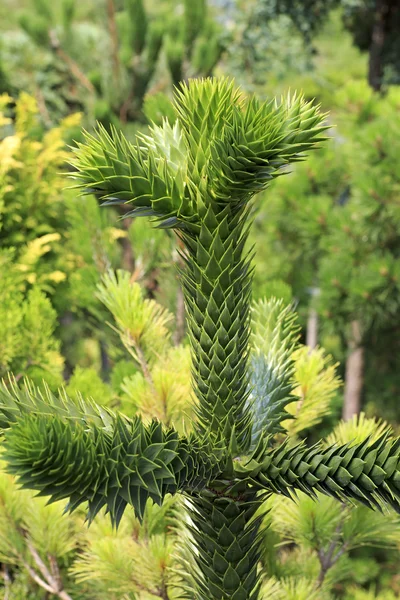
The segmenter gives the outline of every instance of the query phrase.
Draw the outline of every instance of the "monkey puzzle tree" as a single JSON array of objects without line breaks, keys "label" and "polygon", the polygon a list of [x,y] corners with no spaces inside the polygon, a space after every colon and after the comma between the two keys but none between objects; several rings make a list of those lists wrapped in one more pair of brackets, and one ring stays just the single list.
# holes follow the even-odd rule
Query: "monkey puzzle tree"
[{"label": "monkey puzzle tree", "polygon": [[252,197],[280,173],[286,164],[298,160],[322,139],[324,128],[318,108],[298,97],[261,103],[254,98],[245,100],[229,80],[191,81],[176,93],[175,105],[178,118],[173,128],[166,122],[131,144],[120,133],[100,130],[97,137],[89,136],[76,152],[77,186],[102,196],[106,203],[130,202],[133,215],[150,215],[160,227],[174,228],[185,247],[181,277],[185,296],[192,361],[193,385],[197,401],[192,433],[184,435],[154,419],[150,424],[110,412],[88,401],[73,402],[67,395],[42,397],[35,389],[2,388],[0,424],[6,431],[4,455],[11,473],[17,474],[22,485],[54,500],[68,498],[71,511],[87,501],[89,522],[105,506],[117,525],[129,503],[141,518],[147,499],[161,504],[167,494],[183,493],[188,513],[187,542],[191,551],[183,597],[207,600],[254,600],[259,597],[261,582],[258,567],[261,550],[260,528],[264,498],[274,492],[291,497],[298,489],[313,497],[317,491],[343,501],[355,499],[374,509],[386,504],[400,509],[400,441],[383,436],[351,445],[312,446],[274,439],[274,434],[285,431],[280,423],[289,417],[284,407],[291,401],[292,352],[296,337],[290,317],[282,323],[278,340],[271,335],[268,317],[260,340],[272,339],[268,350],[255,339],[249,361],[251,266],[252,253],[243,252],[249,226]]}]

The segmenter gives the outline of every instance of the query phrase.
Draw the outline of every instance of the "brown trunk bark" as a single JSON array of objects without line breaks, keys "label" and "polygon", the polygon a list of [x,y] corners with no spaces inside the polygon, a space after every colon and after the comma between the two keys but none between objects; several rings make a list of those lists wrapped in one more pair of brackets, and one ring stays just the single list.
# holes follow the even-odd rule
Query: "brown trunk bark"
[{"label": "brown trunk bark", "polygon": [[[176,325],[174,334],[173,339],[175,345],[179,345],[182,341],[184,337],[185,333],[185,305],[183,288],[178,281],[176,301]],[[185,249],[181,239],[177,238],[177,242],[181,253],[185,253]],[[181,270],[184,266],[184,262],[181,254],[178,258],[178,265]]]},{"label": "brown trunk bark", "polygon": [[101,374],[104,381],[108,381],[111,367],[110,362],[109,353],[108,355],[107,347],[106,343],[102,340],[99,341],[100,350]]},{"label": "brown trunk bark", "polygon": [[353,415],[359,414],[361,407],[361,397],[363,388],[364,372],[364,349],[362,345],[362,335],[360,321],[354,320],[351,324],[351,335],[348,347],[349,352],[346,363],[345,378],[344,401],[342,418],[345,420],[351,419]]},{"label": "brown trunk bark", "polygon": [[369,62],[368,81],[370,86],[376,91],[380,91],[382,86],[383,72],[383,52],[386,35],[388,31],[390,23],[389,22],[392,9],[398,0],[377,0],[376,5],[374,23],[372,33],[372,38],[369,53]]}]

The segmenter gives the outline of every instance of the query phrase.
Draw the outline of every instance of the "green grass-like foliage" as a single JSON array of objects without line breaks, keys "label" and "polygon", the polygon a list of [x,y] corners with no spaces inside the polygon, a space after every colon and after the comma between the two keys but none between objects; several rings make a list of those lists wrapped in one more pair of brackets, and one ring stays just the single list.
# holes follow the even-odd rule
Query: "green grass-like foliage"
[{"label": "green grass-like foliage", "polygon": [[62,394],[59,399],[30,387],[21,392],[15,385],[2,388],[0,399],[1,424],[5,430],[5,459],[11,472],[18,475],[22,484],[56,500],[68,497],[71,510],[87,500],[90,520],[105,505],[117,524],[128,502],[141,517],[147,498],[160,503],[167,493],[183,492],[189,513],[187,543],[191,549],[185,589],[189,599],[254,600],[259,597],[261,582],[257,566],[261,554],[260,533],[264,498],[274,492],[291,497],[298,489],[313,497],[319,492],[342,501],[357,500],[374,509],[387,505],[400,509],[400,440],[390,440],[386,432],[372,442],[368,439],[354,444],[308,446],[274,438],[290,415],[285,410],[295,386],[293,356],[297,335],[291,314],[274,300],[256,308],[253,336],[250,329],[251,257],[245,251],[252,197],[280,174],[288,163],[298,161],[324,137],[323,116],[316,107],[297,96],[262,103],[254,98],[244,98],[231,81],[213,79],[186,83],[175,93],[176,122],[173,127],[166,121],[132,144],[116,131],[110,135],[102,129],[77,148],[74,163],[78,187],[88,193],[93,191],[107,203],[130,203],[133,216],[148,215],[161,227],[174,228],[184,245],[181,279],[185,297],[189,337],[192,354],[192,381],[196,399],[196,414],[191,435],[182,435],[156,421],[146,425],[138,418],[131,420],[81,400],[76,404]]}]

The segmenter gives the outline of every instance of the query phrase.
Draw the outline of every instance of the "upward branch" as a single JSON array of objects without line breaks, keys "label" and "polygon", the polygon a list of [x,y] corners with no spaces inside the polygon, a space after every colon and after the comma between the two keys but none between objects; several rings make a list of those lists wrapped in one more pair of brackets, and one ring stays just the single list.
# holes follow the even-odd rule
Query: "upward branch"
[{"label": "upward branch", "polygon": [[248,447],[251,436],[251,415],[246,409],[249,386],[247,364],[249,331],[249,306],[251,290],[251,253],[246,255],[244,251],[248,228],[249,202],[256,193],[266,188],[288,163],[302,159],[304,154],[321,140],[324,128],[318,108],[296,96],[263,103],[253,98],[245,99],[229,80],[208,79],[186,83],[176,92],[175,105],[178,120],[172,128],[166,121],[162,127],[153,127],[149,136],[139,136],[135,146],[114,131],[110,136],[101,128],[97,137],[87,136],[86,143],[78,146],[74,163],[78,185],[86,192],[94,191],[107,202],[124,202],[132,205],[131,216],[150,215],[163,227],[175,227],[187,249],[182,277],[193,360],[193,384],[198,400],[198,429],[202,434],[207,431],[217,440],[223,439],[228,442],[234,429],[239,449]]}]

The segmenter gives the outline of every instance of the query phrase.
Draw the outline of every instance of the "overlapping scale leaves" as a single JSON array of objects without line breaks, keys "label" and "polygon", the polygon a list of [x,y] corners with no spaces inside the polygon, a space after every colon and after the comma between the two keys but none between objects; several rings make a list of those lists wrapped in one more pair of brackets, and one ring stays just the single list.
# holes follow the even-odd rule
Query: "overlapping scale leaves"
[{"label": "overlapping scale leaves", "polygon": [[[207,193],[211,191],[212,181],[208,178],[211,174],[210,163],[212,156],[212,149],[217,141],[223,138],[226,125],[232,121],[234,107],[241,104],[239,90],[235,89],[234,82],[227,79],[209,79],[203,80],[193,80],[186,84],[182,84],[180,89],[176,89],[176,100],[175,104],[179,122],[187,142],[187,152],[189,169],[194,193],[196,193],[201,180],[208,179],[205,189]],[[223,152],[227,153],[228,149],[224,147]]]},{"label": "overlapping scale leaves", "polygon": [[172,429],[165,428],[160,422],[154,421],[145,427],[139,417],[132,420],[116,416],[108,430],[93,426],[89,428],[76,421],[69,421],[56,416],[30,415],[23,418],[5,434],[5,457],[9,472],[18,476],[19,483],[26,488],[35,490],[54,501],[69,498],[68,508],[72,511],[84,502],[88,502],[88,517],[89,521],[105,506],[117,526],[128,503],[133,506],[137,516],[141,519],[148,498],[160,505],[166,494],[184,490],[190,491],[203,487],[219,470],[217,457],[209,446],[194,437],[185,438]]},{"label": "overlapping scale leaves", "polygon": [[11,377],[6,381],[0,382],[0,430],[6,430],[14,424],[19,422],[21,418],[31,415],[52,416],[58,416],[71,421],[77,421],[88,426],[95,426],[108,430],[113,420],[113,413],[106,408],[84,398],[80,395],[73,400],[64,390],[60,390],[59,395],[54,395],[45,383],[41,389],[25,378],[22,388],[18,386],[16,380]]},{"label": "overlapping scale leaves", "polygon": [[322,138],[324,116],[319,113],[319,108],[295,96],[276,101],[260,103],[254,98],[246,99],[229,79],[191,80],[175,92],[177,120],[172,128],[166,121],[162,128],[153,127],[148,136],[139,136],[135,146],[114,131],[111,136],[101,129],[97,137],[87,136],[86,143],[78,147],[74,163],[78,185],[87,191],[95,190],[110,201],[126,201],[134,206],[131,216],[144,214],[156,217],[163,226],[177,227],[187,249],[186,268],[182,275],[192,349],[195,392],[199,400],[198,419],[201,433],[208,431],[220,438],[230,439],[232,427],[236,427],[239,443],[243,448],[250,443],[250,413],[244,410],[249,392],[247,364],[249,329],[249,301],[251,285],[251,254],[243,254],[247,234],[248,202],[254,194],[266,187],[271,179],[288,162],[299,159]]},{"label": "overlapping scale leaves", "polygon": [[185,258],[187,268],[181,273],[187,309],[187,320],[192,348],[194,389],[198,399],[198,428],[203,433],[215,434],[216,438],[228,440],[234,426],[242,445],[248,445],[250,432],[250,422],[244,411],[248,385],[247,362],[247,351],[249,332],[249,307],[251,284],[249,256],[243,257],[243,248],[246,240],[245,219],[243,212],[233,216],[229,206],[216,215],[210,206],[202,220],[199,237],[183,236],[189,252]]},{"label": "overlapping scale leaves", "polygon": [[252,456],[235,463],[235,476],[251,482],[255,489],[285,494],[290,497],[298,490],[312,496],[319,492],[333,497],[340,501],[357,501],[373,509],[381,509],[386,505],[400,513],[400,439],[389,439],[386,433],[373,442],[368,438],[360,443],[350,443],[325,447],[321,442],[309,448],[303,443],[294,445],[286,442],[272,450],[268,450],[265,445],[259,444]]},{"label": "overlapping scale leaves", "polygon": [[188,82],[176,93],[176,106],[178,117],[188,142],[188,160],[192,180],[199,189],[206,178],[208,196],[221,204],[229,203],[239,205],[267,186],[286,164],[302,159],[305,153],[323,139],[323,131],[327,128],[321,125],[324,117],[319,111],[319,107],[299,96],[288,96],[278,101],[260,102],[255,97],[245,98],[229,79],[208,79]]},{"label": "overlapping scale leaves", "polygon": [[258,574],[258,567],[260,558],[259,527],[262,519],[261,502],[257,497],[255,491],[247,489],[242,484],[240,493],[230,497],[211,490],[191,499],[192,506],[190,531],[193,545],[193,564],[190,575],[197,584],[196,600],[210,600],[210,598],[221,600],[257,600],[259,592],[260,582]]},{"label": "overlapping scale leaves", "polygon": [[292,379],[294,369],[293,352],[297,342],[299,329],[296,320],[296,316],[291,306],[285,306],[282,300],[272,299],[260,301],[252,307],[252,332],[251,341],[252,349],[249,366],[250,380],[248,407],[252,415],[252,444],[254,448],[260,439],[266,435],[284,431],[280,422],[291,417],[284,409],[289,403],[294,401],[292,394],[294,386]]},{"label": "overlapping scale leaves", "polygon": [[176,227],[182,218],[189,222],[193,220],[194,212],[190,198],[187,193],[185,184],[186,178],[186,169],[185,148],[178,122],[173,127],[165,120],[161,127],[155,126],[150,130],[151,136],[138,136],[135,143],[129,142],[124,135],[113,128],[110,135],[100,124],[95,136],[85,132],[85,143],[81,143],[74,148],[75,156],[71,163],[76,170],[73,175],[77,188],[83,189],[85,193],[94,193],[104,200],[104,204],[131,204],[133,209],[124,216],[150,216],[155,218],[161,227]]},{"label": "overlapping scale leaves", "polygon": [[249,199],[256,193],[266,188],[270,181],[280,173],[283,166],[302,159],[306,151],[322,140],[321,116],[317,107],[311,103],[305,103],[302,97],[290,96],[278,103],[274,100],[263,104],[253,97],[247,104],[234,106],[231,122],[227,124],[220,139],[213,145],[211,167],[214,173],[213,184],[216,197],[223,202],[230,201],[232,197],[236,199]]}]

